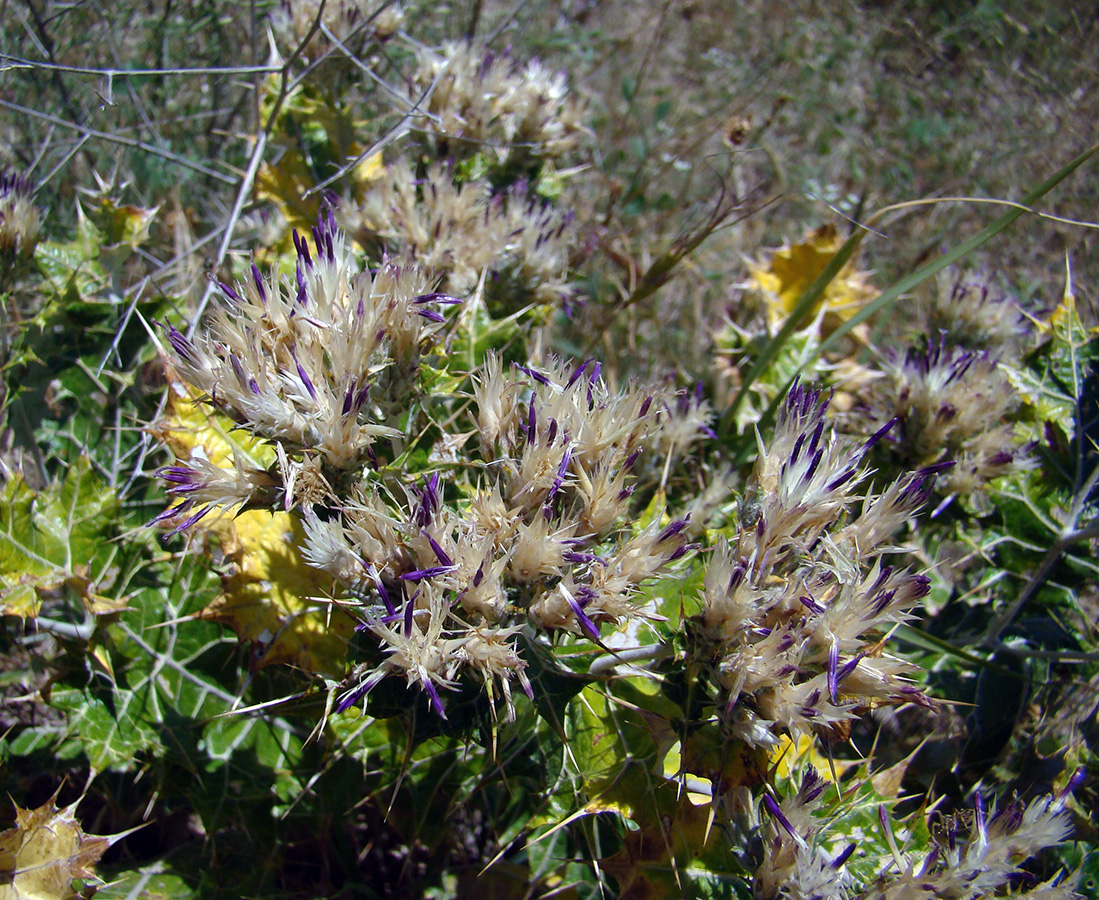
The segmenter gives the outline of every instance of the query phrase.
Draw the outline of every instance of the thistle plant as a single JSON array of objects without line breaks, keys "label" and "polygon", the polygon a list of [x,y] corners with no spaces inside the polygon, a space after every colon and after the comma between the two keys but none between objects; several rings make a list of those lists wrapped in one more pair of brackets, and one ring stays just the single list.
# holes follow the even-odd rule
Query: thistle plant
[{"label": "thistle plant", "polygon": [[[230,227],[184,183],[172,217],[102,192],[71,243],[43,238],[27,286],[43,314],[17,322],[20,358],[5,366],[0,596],[5,613],[2,756],[13,797],[42,792],[43,774],[88,786],[86,823],[122,834],[145,818],[147,843],[129,842],[99,861],[102,897],[553,896],[827,898],[1086,896],[1098,863],[1086,843],[1048,850],[1094,827],[1094,716],[1058,711],[1050,697],[1086,695],[1096,656],[1087,603],[1095,574],[1095,341],[1078,314],[1071,284],[1053,314],[1029,311],[982,278],[947,275],[954,249],[890,286],[854,263],[860,239],[826,225],[739,272],[737,259],[760,258],[746,215],[769,187],[746,185],[783,156],[784,118],[735,114],[736,132],[696,134],[689,78],[662,82],[656,61],[680,18],[669,15],[639,78],[616,82],[630,49],[614,38],[607,86],[585,66],[603,38],[585,31],[574,67],[495,51],[482,38],[510,26],[497,8],[477,5],[460,42],[441,38],[463,11],[331,2],[283,5],[272,14],[273,63],[230,70],[254,92],[226,120],[254,139],[245,148]],[[95,891],[83,843],[35,863],[44,836],[21,828],[4,872],[16,893],[83,897]],[[222,227],[198,246],[219,246],[200,317],[166,285],[196,285],[165,258],[193,247],[182,226],[164,242],[168,222]],[[0,226],[24,221],[8,255],[27,262],[38,229],[26,183],[0,178]],[[629,148],[588,141],[644,117],[652,78],[653,121]],[[596,7],[556,10],[546,54]],[[943,280],[885,323],[881,314],[935,270]],[[192,74],[136,75],[115,65],[109,77],[134,88]],[[680,47],[696,78],[715,56]],[[950,737],[902,725],[952,719]],[[51,71],[71,85],[87,73],[60,61]],[[1009,737],[989,749],[1006,705]],[[82,158],[100,137],[80,129]],[[1046,186],[1010,209],[1035,208]],[[763,132],[782,138],[759,155]]]},{"label": "thistle plant", "polygon": [[[918,293],[915,321],[909,324],[932,340],[946,332],[953,344],[972,350],[982,350],[1014,362],[1023,346],[1028,332],[1026,317],[1020,305],[1007,291],[1000,289],[987,277],[948,271]],[[907,341],[908,335],[900,335],[900,339]]]},{"label": "thistle plant", "polygon": [[[828,397],[798,383],[787,393],[770,439],[759,438],[758,456],[738,504],[729,505],[696,591],[683,597],[694,609],[680,635],[657,628],[663,616],[648,598],[689,562],[708,532],[685,517],[657,514],[634,526],[638,490],[659,488],[671,462],[713,435],[701,392],[632,385],[612,391],[595,360],[509,364],[495,351],[472,357],[452,354],[483,296],[478,291],[464,301],[432,289],[434,274],[409,262],[364,269],[330,214],[323,215],[309,240],[298,235],[294,276],[265,277],[257,270],[237,287],[222,286],[225,302],[194,340],[167,326],[172,368],[207,406],[274,448],[274,463],[260,470],[241,459],[182,459],[158,472],[179,503],[156,518],[179,533],[204,528],[207,518],[254,507],[289,514],[300,522],[297,551],[308,566],[330,578],[325,592],[310,599],[350,618],[358,635],[343,677],[328,683],[327,717],[361,708],[390,716],[372,698],[388,684],[411,692],[441,724],[479,694],[496,729],[519,719],[523,696],[545,703],[533,678],[563,648],[609,652],[612,672],[621,660],[665,659],[653,672],[692,678],[701,691],[692,748],[679,773],[714,777],[713,815],[733,835],[758,820],[757,803],[771,824],[762,857],[746,861],[758,896],[844,896],[860,883],[865,896],[904,896],[913,877],[963,882],[974,853],[999,860],[981,884],[1003,884],[1019,859],[1065,836],[1060,804],[1035,805],[1014,824],[1003,814],[987,827],[1004,849],[977,835],[960,854],[936,849],[871,884],[845,872],[846,851],[819,852],[812,809],[825,788],[808,773],[795,801],[778,802],[756,772],[770,755],[802,739],[843,742],[860,716],[881,705],[934,704],[916,678],[918,667],[885,651],[886,634],[909,618],[929,591],[931,579],[894,561],[896,534],[917,514],[955,463],[940,459],[875,488],[868,460],[903,422],[897,416],[859,442],[840,437],[827,419]],[[704,764],[701,745],[746,762],[735,781]],[[647,619],[656,640],[612,650],[606,641]],[[647,824],[653,815],[683,817],[690,806],[670,798],[633,813]],[[891,823],[882,818],[886,846],[896,846]],[[563,676],[577,664],[554,663]]]},{"label": "thistle plant", "polygon": [[[519,632],[568,633],[599,643],[603,627],[643,614],[634,597],[638,588],[690,550],[682,519],[632,533],[625,526],[640,457],[666,445],[668,453],[687,442],[681,422],[697,401],[683,404],[665,388],[610,391],[594,359],[573,366],[551,359],[541,366],[507,366],[493,353],[471,375],[448,372],[444,350],[455,341],[468,305],[430,289],[429,273],[417,265],[384,264],[375,274],[361,268],[329,214],[312,231],[313,252],[300,236],[294,278],[265,278],[257,271],[237,288],[222,286],[228,302],[194,341],[168,325],[173,368],[214,410],[275,447],[277,464],[261,471],[235,458],[225,467],[198,457],[159,470],[177,504],[156,518],[180,533],[208,515],[253,508],[289,511],[302,518],[305,560],[334,578],[339,591],[327,600],[355,618],[361,631],[375,639],[384,659],[355,667],[339,697],[337,712],[362,699],[388,674],[398,675],[425,692],[438,715],[446,716],[443,695],[467,675],[480,680],[490,697],[502,696],[512,718],[512,679],[529,691],[517,642]],[[426,466],[408,468],[413,454],[425,454]]]},{"label": "thistle plant", "polygon": [[[802,743],[841,747],[868,712],[885,706],[934,706],[920,666],[887,648],[889,635],[917,617],[933,583],[905,554],[913,523],[935,495],[984,490],[994,478],[1026,469],[1023,444],[1011,441],[1014,406],[1006,378],[988,351],[955,347],[943,337],[883,362],[835,427],[825,391],[784,378],[822,345],[827,333],[877,296],[863,273],[844,269],[852,304],[828,301],[779,355],[762,395],[779,402],[775,424],[755,431],[755,462],[746,478],[726,459],[706,386],[609,384],[597,358],[568,359],[541,352],[532,334],[574,291],[572,216],[546,196],[548,165],[576,147],[575,111],[560,78],[465,45],[447,45],[440,54],[422,50],[409,90],[424,102],[409,156],[390,157],[359,193],[322,212],[310,235],[294,233],[292,270],[265,276],[254,263],[192,339],[168,325],[169,368],[195,400],[245,436],[246,450],[213,456],[196,447],[158,472],[177,503],[154,520],[174,534],[217,534],[226,514],[259,511],[286,518],[286,547],[305,570],[311,621],[331,623],[323,683],[293,695],[325,698],[317,729],[331,736],[348,717],[432,721],[410,733],[478,735],[494,758],[525,729],[549,726],[558,737],[619,732],[621,746],[609,764],[575,749],[572,809],[616,808],[638,823],[638,834],[604,862],[628,897],[647,877],[635,857],[656,840],[658,865],[677,877],[686,853],[716,871],[732,865],[758,896],[906,896],[912,877],[966,881],[970,855],[989,852],[988,889],[1007,882],[1020,859],[1064,837],[1063,798],[1033,805],[1034,829],[1000,821],[1005,849],[946,851],[924,839],[904,857],[885,802],[864,780],[828,787],[811,767],[789,801],[772,762]],[[839,250],[839,239],[827,232],[788,253],[791,272],[772,274],[764,340],[777,341],[801,291],[792,271],[807,252],[818,273]],[[871,879],[866,859],[850,860],[849,838],[824,826],[817,812],[827,792],[837,795],[827,815],[841,820],[866,808],[868,792],[880,808],[878,849],[892,859]],[[731,843],[719,849],[707,835],[681,848],[670,835],[691,830],[692,805],[676,785],[708,781],[710,821]],[[316,659],[278,647],[292,615],[278,606],[273,629],[250,633],[255,660]],[[733,325],[726,365],[738,373],[758,342],[747,326]],[[740,409],[737,429],[746,435],[762,423],[763,407]],[[634,756],[664,779],[645,789],[630,771]],[[668,702],[649,706],[630,690],[665,690]],[[758,852],[737,843],[752,828],[768,835]],[[680,738],[680,764],[669,764],[668,735]],[[344,228],[379,262],[372,268]]]},{"label": "thistle plant", "polygon": [[905,461],[932,463],[943,457],[953,459],[956,465],[943,479],[943,493],[949,498],[956,496],[972,498],[980,494],[992,480],[1029,465],[1025,448],[1014,441],[1009,417],[1015,402],[1008,380],[988,353],[947,346],[942,338],[921,350],[911,350],[889,367],[890,384],[881,386],[879,396],[899,421],[898,436],[893,448]]}]

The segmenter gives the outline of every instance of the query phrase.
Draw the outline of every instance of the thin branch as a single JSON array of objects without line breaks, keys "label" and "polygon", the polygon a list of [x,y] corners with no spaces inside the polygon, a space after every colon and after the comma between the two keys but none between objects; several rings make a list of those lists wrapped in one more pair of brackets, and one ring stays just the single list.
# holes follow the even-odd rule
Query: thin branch
[{"label": "thin branch", "polygon": [[144,142],[91,128],[5,100],[0,99],[0,106],[56,125],[80,132],[82,137],[86,139],[91,137],[135,148],[166,159],[186,168],[196,171],[227,184],[235,184],[235,179],[166,150],[150,145]]},{"label": "thin branch", "polygon": [[146,76],[192,76],[264,74],[270,74],[282,71],[283,66],[197,67],[134,69],[79,67],[23,59],[6,54],[0,54],[0,72],[19,69],[35,69],[112,78],[120,78]]},{"label": "thin branch", "polygon": [[[279,92],[272,104],[268,118],[262,129],[256,133],[254,146],[247,169],[241,180],[236,197],[216,258],[215,265],[220,266],[228,252],[233,233],[247,198],[251,192],[271,132],[282,108],[294,85],[304,74],[292,83],[289,78],[290,70],[320,27],[327,0],[321,0],[312,26],[281,68],[282,74]],[[193,335],[213,293],[215,283],[212,279],[207,284],[187,332],[188,336]],[[257,80],[254,91],[259,92],[261,85]]]}]

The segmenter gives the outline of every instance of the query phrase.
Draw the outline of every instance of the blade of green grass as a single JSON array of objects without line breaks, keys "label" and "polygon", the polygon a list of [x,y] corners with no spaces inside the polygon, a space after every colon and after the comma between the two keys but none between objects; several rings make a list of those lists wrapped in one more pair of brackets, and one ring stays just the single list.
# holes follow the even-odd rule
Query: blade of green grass
[{"label": "blade of green grass", "polygon": [[894,638],[929,652],[953,657],[980,668],[1017,679],[1018,673],[998,665],[979,655],[958,647],[945,640],[929,634],[910,625],[900,624],[893,633]]}]

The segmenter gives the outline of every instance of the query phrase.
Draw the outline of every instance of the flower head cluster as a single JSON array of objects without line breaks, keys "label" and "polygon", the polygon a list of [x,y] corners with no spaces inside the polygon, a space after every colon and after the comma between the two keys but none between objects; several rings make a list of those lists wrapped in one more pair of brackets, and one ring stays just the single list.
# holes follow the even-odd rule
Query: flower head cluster
[{"label": "flower head cluster", "polygon": [[[427,274],[415,266],[384,264],[374,273],[360,269],[330,214],[323,214],[312,235],[314,249],[296,233],[297,259],[294,277],[264,277],[254,265],[251,278],[234,288],[222,284],[227,301],[201,336],[192,340],[170,325],[167,330],[176,372],[216,408],[242,427],[280,448],[282,505],[288,509],[296,503],[294,488],[308,491],[317,480],[337,478],[341,472],[355,471],[372,456],[375,441],[396,437],[405,397],[421,356],[447,322],[443,311],[456,300],[430,290]],[[207,467],[161,470],[183,503],[172,512],[176,520],[204,501],[204,511],[253,498],[257,477],[241,466],[215,473]]]},{"label": "flower head cluster", "polygon": [[0,171],[0,271],[31,256],[38,237],[40,222],[39,212],[32,200],[32,185],[28,180],[16,174]]},{"label": "flower head cluster", "polygon": [[702,614],[695,619],[701,641],[696,653],[711,666],[713,682],[721,688],[733,733],[753,744],[774,743],[780,733],[816,729],[842,733],[848,722],[871,706],[922,699],[921,692],[903,677],[912,667],[883,653],[877,637],[905,615],[929,590],[929,579],[882,563],[883,542],[925,502],[935,471],[926,469],[903,478],[878,495],[859,490],[868,473],[862,459],[893,425],[889,423],[860,445],[844,446],[826,420],[827,401],[817,392],[796,384],[786,398],[770,446],[762,446],[749,487],[736,542],[720,544],[706,574]]},{"label": "flower head cluster", "polygon": [[664,407],[664,420],[657,449],[668,459],[674,459],[684,454],[690,447],[706,437],[716,440],[717,436],[710,426],[713,414],[710,404],[703,396],[703,385],[699,381],[692,390],[678,390],[674,397]]},{"label": "flower head cluster", "polygon": [[572,214],[553,207],[535,195],[522,178],[505,191],[493,192],[486,180],[455,181],[453,166],[435,162],[420,180],[416,178],[406,157],[398,157],[365,195],[360,207],[341,207],[340,218],[364,240],[381,239],[390,253],[414,259],[441,282],[440,289],[460,297],[472,293],[484,275],[486,296],[491,308],[510,313],[529,303],[554,305],[570,295],[568,279],[569,248],[576,242]]},{"label": "flower head cluster", "polygon": [[[348,53],[359,54],[370,42],[387,40],[399,30],[404,18],[404,7],[393,0],[326,0],[323,6],[316,0],[282,0],[280,6],[272,13],[271,22],[276,36],[291,49],[296,48],[312,33],[307,52],[315,60],[340,44]],[[313,30],[319,14],[320,18],[319,29]]]},{"label": "flower head cluster", "polygon": [[[1001,892],[1017,883],[1021,864],[1042,850],[1064,841],[1072,830],[1065,809],[1067,792],[1041,797],[1027,804],[1016,799],[989,811],[978,793],[972,816],[950,815],[932,823],[930,847],[906,852],[903,829],[893,823],[884,805],[878,808],[879,827],[889,852],[871,868],[879,873],[870,883],[864,883],[847,868],[858,848],[852,843],[826,850],[823,846],[825,817],[820,814],[827,786],[813,768],[809,766],[795,795],[778,800],[769,794],[762,801],[767,817],[762,861],[755,875],[754,896],[762,898],[858,898],[862,900],[922,900],[931,896],[967,900],[1006,895]],[[1076,877],[1055,877],[1041,884],[1010,892],[1007,896],[1051,900],[1075,900],[1081,896],[1075,890]]]},{"label": "flower head cluster", "polygon": [[997,292],[987,279],[955,277],[951,280],[942,280],[931,285],[926,293],[918,295],[916,317],[924,334],[931,337],[946,333],[955,344],[971,350],[986,351],[993,354],[1010,353],[1016,349],[1024,330],[1025,316],[1014,299]]},{"label": "flower head cluster", "polygon": [[[520,634],[567,634],[599,642],[606,627],[647,614],[637,597],[639,587],[691,551],[686,520],[654,520],[633,527],[628,520],[640,457],[663,446],[690,443],[687,427],[703,427],[705,407],[693,394],[685,401],[669,389],[609,388],[595,359],[573,364],[551,359],[540,366],[508,366],[491,353],[471,375],[468,392],[439,392],[439,384],[459,384],[468,376],[439,380],[442,352],[421,366],[422,356],[462,320],[444,314],[454,298],[429,290],[430,278],[419,266],[385,264],[375,273],[361,270],[327,214],[307,242],[297,236],[298,262],[293,277],[265,278],[257,271],[236,289],[223,286],[227,302],[194,340],[169,327],[174,368],[209,404],[276,450],[276,463],[262,470],[243,461],[182,460],[158,472],[178,504],[157,518],[183,530],[214,510],[261,507],[287,510],[302,519],[302,559],[335,578],[340,606],[376,644],[371,662],[356,666],[340,694],[340,709],[359,701],[383,679],[394,676],[422,691],[441,714],[446,693],[471,677],[511,713],[514,684],[529,692]],[[419,468],[405,469],[412,444],[427,451]]]},{"label": "flower head cluster", "polygon": [[473,44],[449,42],[438,51],[424,49],[419,55],[418,66],[410,82],[410,100],[415,103],[426,92],[418,127],[423,130],[438,159],[482,153],[495,164],[507,165],[528,160],[555,159],[575,149],[583,130],[580,104],[572,97],[563,72],[552,72],[536,59],[521,65],[506,52],[497,55]]},{"label": "flower head cluster", "polygon": [[364,489],[327,522],[308,511],[306,557],[366,598],[359,611],[363,629],[375,637],[387,655],[382,665],[359,668],[340,702],[345,707],[357,701],[389,673],[421,686],[441,713],[440,691],[452,688],[463,671],[478,676],[492,694],[496,683],[510,714],[512,679],[528,690],[517,638],[523,625],[545,632],[567,632],[599,642],[603,626],[644,614],[635,597],[638,586],[690,551],[682,519],[632,530],[623,526],[632,490],[632,470],[640,454],[657,439],[661,427],[658,397],[639,390],[613,394],[602,381],[598,364],[589,361],[573,368],[552,361],[544,367],[505,368],[492,356],[477,377],[474,394],[481,461],[477,481],[462,490],[469,499],[457,503],[447,496],[457,489],[434,472],[399,499]]},{"label": "flower head cluster", "polygon": [[856,847],[850,844],[833,851],[824,847],[818,833],[821,824],[814,814],[828,785],[810,765],[805,769],[800,787],[793,795],[778,800],[770,794],[764,795],[763,806],[767,813],[763,844],[763,858],[755,873],[752,893],[763,900],[780,897],[801,900],[845,900],[849,897],[852,878],[846,865]]},{"label": "flower head cluster", "polygon": [[983,351],[969,350],[946,344],[944,336],[922,348],[911,349],[887,365],[887,377],[876,384],[871,402],[877,418],[895,417],[898,423],[891,436],[890,449],[905,465],[924,466],[950,458],[956,465],[944,475],[938,489],[946,495],[972,496],[986,487],[989,481],[1028,465],[1025,449],[1013,440],[1013,429],[1007,418],[1016,404],[1015,393],[996,361]]},{"label": "flower head cluster", "polygon": [[[920,860],[900,859],[906,864],[888,890],[869,891],[866,898],[918,897],[932,886],[933,895],[974,900],[992,895],[1020,874],[1019,865],[1041,850],[1064,841],[1073,830],[1065,809],[1066,794],[1048,795],[1026,803],[1014,799],[997,808],[987,809],[978,792],[970,826],[965,824],[967,817],[946,817],[929,852]],[[1048,900],[1077,898],[1073,878],[1065,882],[1055,876],[1051,881],[1014,894]]]}]

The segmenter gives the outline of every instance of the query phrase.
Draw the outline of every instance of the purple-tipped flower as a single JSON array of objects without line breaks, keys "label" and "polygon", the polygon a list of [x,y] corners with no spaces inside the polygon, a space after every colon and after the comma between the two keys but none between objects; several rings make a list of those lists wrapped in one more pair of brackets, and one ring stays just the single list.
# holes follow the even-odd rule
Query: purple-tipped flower
[{"label": "purple-tipped flower", "polygon": [[802,595],[798,599],[801,604],[808,610],[816,615],[820,615],[824,613],[824,608],[811,597]]},{"label": "purple-tipped flower", "polygon": [[[866,651],[861,651],[850,660],[837,669],[835,681],[837,686],[842,683],[844,679],[854,672],[860,662],[866,656]],[[835,702],[835,697],[833,694],[833,702]]]},{"label": "purple-tipped flower", "polygon": [[[599,641],[601,636],[598,628],[588,615],[585,612],[581,604],[566,587],[562,584],[560,588],[561,593],[571,609],[584,633],[593,640]],[[586,598],[589,603],[591,598]]]},{"label": "purple-tipped flower", "polygon": [[434,292],[416,296],[411,302],[416,305],[423,305],[429,303],[437,303],[443,305],[456,305],[462,303],[461,299],[445,293],[438,292]]},{"label": "purple-tipped flower", "polygon": [[778,822],[784,830],[796,839],[800,840],[799,836],[778,803],[769,793],[765,793],[763,799],[764,804],[768,811]]},{"label": "purple-tipped flower", "polygon": [[829,649],[827,673],[829,694],[829,697],[834,706],[838,701],[838,695],[839,673],[838,669],[839,651],[837,642],[833,642]]},{"label": "purple-tipped flower", "polygon": [[229,285],[219,280],[216,283],[218,287],[226,297],[239,304],[243,304],[243,301],[239,294]]},{"label": "purple-tipped flower", "polygon": [[1059,795],[1059,799],[1063,800],[1070,795],[1081,786],[1087,777],[1088,771],[1086,766],[1081,766],[1077,768],[1069,779],[1065,787]]},{"label": "purple-tipped flower", "polygon": [[689,518],[674,520],[665,527],[659,534],[655,543],[663,543],[680,534],[689,524]]},{"label": "purple-tipped flower", "polygon": [[438,311],[425,308],[416,309],[417,314],[422,318],[433,323],[442,324],[446,321],[444,316]]},{"label": "purple-tipped flower", "polygon": [[850,843],[831,861],[830,866],[833,870],[837,870],[841,869],[854,853],[856,849],[856,843]]},{"label": "purple-tipped flower", "polygon": [[548,376],[531,367],[516,364],[515,368],[533,379],[541,385],[548,386],[552,384]]},{"label": "purple-tipped flower", "polygon": [[296,265],[295,274],[297,289],[295,297],[295,302],[298,306],[303,307],[307,306],[308,302],[307,283],[303,271],[301,263],[299,261]]},{"label": "purple-tipped flower", "polygon": [[560,490],[563,485],[569,466],[572,456],[572,447],[569,443],[565,448],[556,472],[554,481],[549,492],[549,499],[553,499]]},{"label": "purple-tipped flower", "polygon": [[432,707],[436,714],[443,720],[448,720],[439,694],[437,689],[430,679],[423,680],[423,689],[428,695]]},{"label": "purple-tipped flower", "polygon": [[378,594],[386,608],[389,615],[393,615],[397,612],[388,590],[375,567],[371,564],[367,570],[369,575],[373,582]]},{"label": "purple-tipped flower", "polygon": [[420,592],[418,588],[415,593],[410,597],[406,599],[403,611],[403,633],[406,638],[412,635],[416,602]]},{"label": "purple-tipped flower", "polygon": [[800,804],[804,806],[814,803],[825,790],[826,783],[814,767],[810,766],[804,773],[802,784],[798,792],[797,799]]},{"label": "purple-tipped flower", "polygon": [[298,375],[311,398],[315,401],[317,400],[317,393],[313,384],[305,370],[301,364],[293,348],[291,348],[291,355],[295,363]]},{"label": "purple-tipped flower", "polygon": [[595,362],[595,358],[589,358],[578,365],[569,378],[565,385],[566,389],[570,388],[582,377],[589,366]]},{"label": "purple-tipped flower", "polygon": [[441,566],[451,568],[455,567],[454,562],[433,537],[425,532],[428,541]]},{"label": "purple-tipped flower", "polygon": [[414,522],[422,529],[431,525],[435,514],[440,507],[441,499],[439,492],[439,474],[435,472],[425,479],[424,487],[419,491],[420,503],[414,515]]},{"label": "purple-tipped flower", "polygon": [[327,206],[318,214],[318,224],[312,228],[312,232],[319,260],[324,260],[331,264],[335,264],[335,241],[338,229],[331,206]]},{"label": "purple-tipped flower", "polygon": [[[213,510],[215,505],[209,504],[180,522],[171,530],[167,532],[166,537],[172,537],[189,529]],[[185,503],[178,507],[169,511],[169,514],[173,516],[180,514],[185,510],[192,508],[192,501],[185,501]]]},{"label": "purple-tipped flower", "polygon": [[40,222],[39,212],[32,200],[33,187],[29,180],[17,174],[0,170],[0,275],[5,266],[13,264],[15,260],[30,260],[38,237]]},{"label": "purple-tipped flower", "polygon": [[404,573],[399,576],[400,580],[415,582],[431,579],[440,575],[447,574],[455,570],[456,566],[452,564],[445,564]]},{"label": "purple-tipped flower", "polygon": [[883,833],[888,839],[892,839],[892,829],[891,824],[887,810],[884,804],[879,803],[877,810],[878,821]]},{"label": "purple-tipped flower", "polygon": [[863,443],[862,452],[864,454],[872,448],[888,434],[898,422],[898,418],[894,417],[890,419],[869,438]]},{"label": "purple-tipped flower", "polygon": [[306,241],[295,228],[292,233],[293,242],[298,255],[299,271],[301,266],[308,268],[313,267],[313,261]]},{"label": "purple-tipped flower", "polygon": [[175,496],[181,496],[199,490],[205,486],[206,482],[196,470],[188,466],[180,465],[161,467],[153,474],[173,485],[167,492]]},{"label": "purple-tipped flower", "polygon": [[588,377],[587,394],[587,399],[590,404],[593,398],[593,389],[600,379],[601,371],[601,363],[595,360],[591,372]]},{"label": "purple-tipped flower", "polygon": [[261,302],[267,306],[268,298],[266,288],[264,281],[254,261],[251,265],[251,272],[258,296]]},{"label": "purple-tipped flower", "polygon": [[193,343],[189,339],[170,324],[167,324],[169,342],[178,357],[185,362],[199,368],[203,363]]}]

